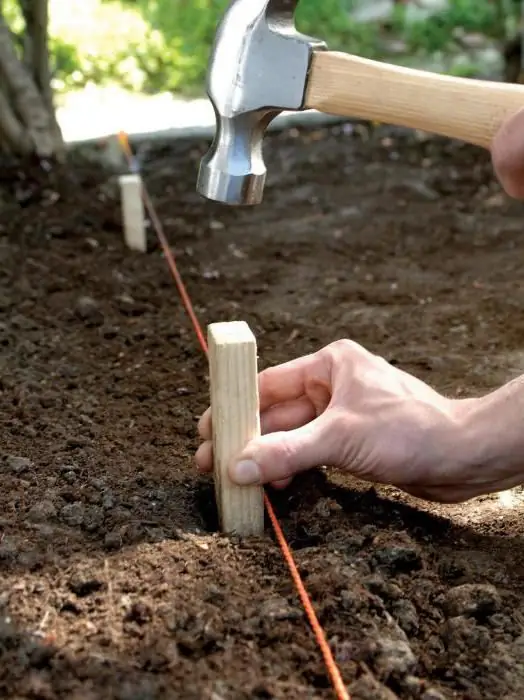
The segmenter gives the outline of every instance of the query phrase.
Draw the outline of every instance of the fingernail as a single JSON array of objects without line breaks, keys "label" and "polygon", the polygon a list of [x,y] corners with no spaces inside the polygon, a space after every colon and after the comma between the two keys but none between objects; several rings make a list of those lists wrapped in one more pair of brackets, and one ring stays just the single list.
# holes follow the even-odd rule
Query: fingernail
[{"label": "fingernail", "polygon": [[233,465],[231,475],[232,480],[239,485],[245,486],[255,484],[260,481],[260,468],[254,461],[248,460],[244,460]]}]

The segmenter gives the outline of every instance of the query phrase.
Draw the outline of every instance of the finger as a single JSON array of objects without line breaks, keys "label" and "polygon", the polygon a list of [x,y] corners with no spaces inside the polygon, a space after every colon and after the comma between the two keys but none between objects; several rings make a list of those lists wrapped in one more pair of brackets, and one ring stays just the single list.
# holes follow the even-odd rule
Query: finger
[{"label": "finger", "polygon": [[203,440],[210,440],[212,437],[212,430],[211,411],[210,406],[200,418],[198,424],[198,432],[200,436]]},{"label": "finger", "polygon": [[[212,471],[213,467],[212,443],[208,441],[201,444],[196,453],[195,458],[198,470],[202,473],[208,473]],[[291,482],[293,478],[288,478],[272,483],[271,486],[276,489],[279,490],[285,489]]]},{"label": "finger", "polygon": [[261,430],[262,434],[280,431],[289,431],[300,427],[316,418],[316,411],[310,400],[304,396],[299,399],[275,405],[271,407],[261,414]]},{"label": "finger", "polygon": [[270,483],[272,487],[277,490],[282,490],[288,487],[292,481],[292,477],[290,478],[285,479],[278,481]]},{"label": "finger", "polygon": [[491,145],[491,153],[493,166],[498,179],[509,196],[518,199],[524,199],[524,108],[504,122],[496,134]]},{"label": "finger", "polygon": [[[259,389],[259,409],[262,414],[274,405],[296,401],[302,398],[306,393],[307,386],[315,382],[325,386],[325,395],[330,396],[330,367],[325,353],[314,353],[267,369],[261,372],[258,377]],[[200,418],[198,424],[198,431],[201,438],[205,440],[211,439],[212,429],[211,409],[209,407]]]},{"label": "finger", "polygon": [[[301,415],[311,415],[306,407],[307,401],[304,396],[305,382],[302,376],[310,362],[303,363],[306,358],[299,359],[261,372],[259,376],[259,386],[261,421],[265,421],[261,428],[263,432],[291,429],[300,425]],[[209,407],[200,418],[198,424],[198,433],[203,440],[210,440],[212,436],[212,421],[211,410]],[[274,406],[280,404],[286,405],[285,410],[281,405],[272,410]],[[288,407],[293,403],[297,403],[296,408]],[[314,411],[310,418],[316,417]],[[293,417],[294,410],[298,416]],[[309,419],[306,417],[303,422]]]},{"label": "finger", "polygon": [[213,457],[212,442],[209,440],[202,443],[197,450],[195,454],[195,459],[198,470],[203,473],[210,472],[213,468]]},{"label": "finger", "polygon": [[325,356],[319,353],[314,353],[262,371],[259,376],[260,411],[263,412],[273,405],[293,401],[305,395],[308,383],[316,380],[329,386],[330,374],[329,368],[324,360]]},{"label": "finger", "polygon": [[[310,401],[305,396],[301,398],[273,406],[271,406],[264,412],[260,415],[262,433],[273,432],[277,430],[289,430],[300,426],[316,417],[316,412]],[[199,418],[198,429],[199,436],[206,441],[212,439],[212,422],[210,408]]]},{"label": "finger", "polygon": [[[291,430],[301,426],[315,418],[315,409],[306,398],[297,401],[272,407],[261,416],[261,433],[273,432],[277,430]],[[207,426],[211,427],[211,421],[206,418],[202,431],[199,424],[199,433],[203,433],[204,441],[199,447],[195,455],[195,460],[199,471],[204,472],[212,471],[213,463],[212,438]]]},{"label": "finger", "polygon": [[295,430],[287,432],[277,432],[264,435],[250,442],[237,462],[233,463],[229,468],[231,479],[240,485],[263,484],[284,480],[298,473],[317,466],[336,466],[342,453],[342,439],[346,437],[339,421],[327,411],[311,422]]}]

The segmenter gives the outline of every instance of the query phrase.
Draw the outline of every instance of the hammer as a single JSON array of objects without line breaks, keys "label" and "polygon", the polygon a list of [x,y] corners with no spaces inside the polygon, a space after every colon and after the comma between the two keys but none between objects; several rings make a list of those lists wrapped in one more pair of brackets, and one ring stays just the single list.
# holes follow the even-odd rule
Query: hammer
[{"label": "hammer", "polygon": [[524,86],[453,77],[379,62],[344,53],[328,51],[326,42],[297,32],[293,16],[300,0],[231,0],[218,26],[208,66],[207,89],[216,117],[216,130],[212,145],[200,164],[196,190],[205,198],[231,205],[254,205],[262,202],[266,176],[262,147],[264,133],[271,122],[281,111],[300,111],[312,109],[337,116],[375,121],[425,131],[488,148],[494,135],[505,118],[524,107]]}]

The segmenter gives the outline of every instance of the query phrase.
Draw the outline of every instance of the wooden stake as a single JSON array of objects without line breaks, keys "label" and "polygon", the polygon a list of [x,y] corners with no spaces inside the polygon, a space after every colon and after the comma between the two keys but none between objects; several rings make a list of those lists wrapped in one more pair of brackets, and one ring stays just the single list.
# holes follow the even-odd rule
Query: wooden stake
[{"label": "wooden stake", "polygon": [[123,222],[125,242],[130,249],[145,253],[147,250],[147,239],[144,216],[144,207],[142,197],[142,181],[140,175],[136,174],[128,174],[120,176],[119,181],[121,189],[122,209]]},{"label": "wooden stake", "polygon": [[221,530],[227,533],[234,533],[240,536],[261,535],[264,529],[264,511],[263,488],[259,486],[239,487],[229,479],[228,467],[250,440],[260,434],[257,358],[257,349],[255,336],[245,322],[236,321],[210,324],[208,328],[209,363],[211,395],[215,487]]}]

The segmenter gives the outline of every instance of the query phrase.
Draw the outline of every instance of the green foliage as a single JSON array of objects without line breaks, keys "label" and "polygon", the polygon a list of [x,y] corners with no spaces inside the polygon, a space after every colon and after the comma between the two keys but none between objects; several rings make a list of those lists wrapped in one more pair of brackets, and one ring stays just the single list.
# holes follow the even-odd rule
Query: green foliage
[{"label": "green foliage", "polygon": [[[77,47],[60,36],[51,36],[49,41],[52,66],[52,71],[59,75],[66,75],[71,76],[77,71],[81,61]],[[3,0],[2,7],[2,13],[10,28],[14,36],[19,40],[15,45],[21,56],[22,38],[24,27],[23,17],[17,0]],[[75,83],[71,79],[70,84]]]},{"label": "green foliage", "polygon": [[[141,44],[133,47],[133,55],[137,62],[137,66],[144,76],[143,89],[147,91],[169,90],[176,91],[183,87],[201,86],[203,82],[211,44],[215,33],[217,23],[228,4],[228,0],[122,0],[122,5],[139,12],[148,28]],[[107,5],[115,0],[103,0]]]},{"label": "green foliage", "polygon": [[[125,88],[146,92],[173,91],[202,91],[210,48],[219,19],[228,4],[228,0],[67,0],[50,0],[50,43],[56,79],[54,87],[65,90],[92,82],[99,84],[116,83]],[[397,55],[395,60],[405,63],[411,54],[423,56],[454,51],[453,37],[457,30],[499,38],[504,35],[509,13],[514,26],[520,10],[520,0],[451,0],[448,8],[426,20],[413,20],[401,4],[387,23],[358,23],[352,20],[349,11],[355,0],[301,0],[297,14],[297,25],[302,32],[325,39],[331,49],[342,50],[373,58],[387,58],[387,43],[392,39],[401,41],[405,47],[404,55]],[[16,0],[3,0],[4,13],[14,31],[20,31],[22,24]],[[463,74],[474,74],[476,67],[465,59],[456,70]]]},{"label": "green foliage", "polygon": [[[123,0],[124,5],[139,10],[146,23],[163,39],[155,44],[149,39],[140,54],[140,66],[147,75],[146,85],[149,90],[167,89],[175,90],[183,86],[201,86],[205,79],[206,67],[217,24],[228,4],[228,0]],[[357,43],[361,52],[369,54],[374,46],[376,31],[371,27],[357,26],[349,17],[340,0],[302,0],[297,15],[297,23],[301,31],[333,41],[340,47]]]},{"label": "green foliage", "polygon": [[3,0],[2,5],[2,14],[12,31],[16,34],[22,31],[23,25],[22,13],[16,0]]},{"label": "green foliage", "polygon": [[[202,90],[209,53],[218,22],[228,4],[228,0],[123,0],[119,3],[114,0],[101,0],[106,5],[120,4],[127,9],[139,12],[148,28],[141,37],[139,43],[130,43],[128,53],[132,55],[143,78],[141,89],[147,92],[166,90]],[[341,0],[302,0],[297,15],[298,28],[305,33],[327,39],[330,44],[340,48],[350,46],[356,51],[365,55],[372,55],[376,44],[377,31],[374,27],[359,25],[352,21]],[[123,59],[121,55],[113,54],[112,63],[114,67],[112,72],[126,83],[126,76],[117,68]]]},{"label": "green foliage", "polygon": [[327,42],[330,49],[347,51],[368,57],[376,56],[379,37],[379,28],[372,23],[366,24],[358,23],[351,19],[349,11],[349,3],[345,6],[343,0],[301,0],[296,17],[297,28],[303,33],[320,38]]},{"label": "green foliage", "polygon": [[71,76],[71,84],[74,84],[74,76],[80,64],[81,60],[77,47],[59,37],[51,37],[50,42],[50,52],[52,60],[52,72],[58,76],[63,75]]},{"label": "green foliage", "polygon": [[489,37],[502,38],[505,33],[505,13],[501,9],[501,3],[492,1],[466,0],[451,0],[449,7],[427,19],[411,21],[407,19],[408,12],[406,6],[400,4],[393,15],[392,28],[394,33],[405,41],[409,51],[414,52],[434,53],[448,48],[456,30],[473,33],[481,33]]}]

